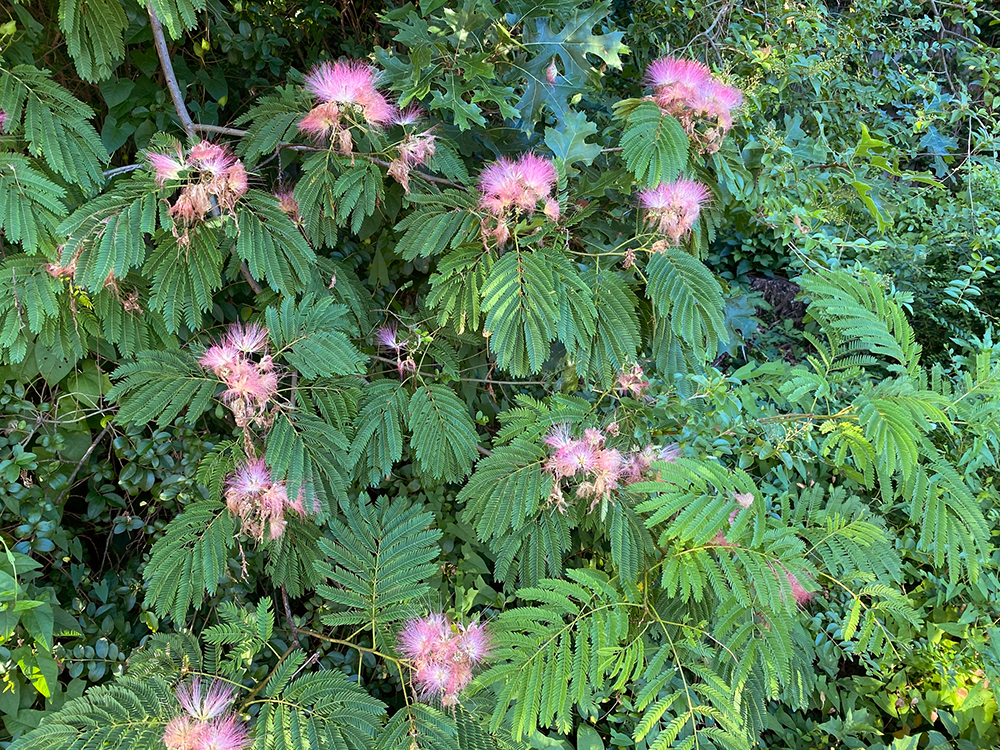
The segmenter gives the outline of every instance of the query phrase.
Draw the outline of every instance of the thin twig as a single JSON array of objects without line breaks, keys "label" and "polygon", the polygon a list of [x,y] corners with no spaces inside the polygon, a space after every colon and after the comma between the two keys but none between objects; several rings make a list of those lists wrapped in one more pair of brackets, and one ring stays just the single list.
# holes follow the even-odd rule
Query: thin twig
[{"label": "thin twig", "polygon": [[203,132],[217,133],[237,137],[245,136],[247,131],[239,129],[227,127],[211,125],[207,124],[195,123],[194,128],[196,131]]},{"label": "thin twig", "polygon": [[119,175],[128,173],[139,169],[144,165],[140,164],[133,164],[124,166],[104,171],[103,176],[109,179]]},{"label": "thin twig", "polygon": [[60,506],[66,495],[72,490],[74,481],[81,468],[107,433],[111,430],[113,424],[109,423],[98,435],[91,444],[83,456],[76,465],[67,482],[66,488],[60,496],[56,504]]},{"label": "thin twig", "polygon": [[175,110],[188,137],[193,140],[195,136],[195,126],[187,108],[174,71],[161,21],[151,5],[147,9],[149,14],[154,43]]}]

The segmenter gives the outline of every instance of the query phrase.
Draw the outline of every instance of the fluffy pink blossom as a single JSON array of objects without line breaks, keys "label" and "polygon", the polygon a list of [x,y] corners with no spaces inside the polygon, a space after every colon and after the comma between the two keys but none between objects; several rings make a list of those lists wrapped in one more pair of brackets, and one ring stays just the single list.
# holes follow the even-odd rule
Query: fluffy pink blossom
[{"label": "fluffy pink blossom", "polygon": [[804,608],[813,598],[813,594],[804,588],[796,576],[787,570],[783,570],[791,590],[792,596],[797,605]]},{"label": "fluffy pink blossom", "polygon": [[460,635],[458,641],[459,649],[468,659],[474,665],[481,663],[491,653],[492,645],[490,637],[484,624],[478,621],[474,621],[468,625],[460,628]]},{"label": "fluffy pink blossom", "polygon": [[403,347],[397,337],[398,327],[394,324],[379,327],[376,332],[375,338],[378,345],[384,348],[398,351]]},{"label": "fluffy pink blossom", "polygon": [[[717,151],[725,134],[733,125],[732,111],[742,104],[742,93],[736,88],[722,83],[713,77],[710,70],[700,62],[669,57],[651,63],[647,71],[647,81],[653,88],[653,98],[663,111],[679,120],[694,142],[707,152]],[[699,128],[698,123],[707,121],[711,125],[707,128]]]},{"label": "fluffy pink blossom", "polygon": [[377,89],[378,75],[374,68],[358,61],[340,61],[333,63],[323,63],[312,70],[305,78],[305,89],[323,103],[340,105],[354,109],[371,125],[380,126],[391,122],[396,110]]},{"label": "fluffy pink blossom", "polygon": [[178,685],[175,691],[176,698],[184,710],[190,717],[199,721],[207,721],[220,716],[226,712],[232,703],[235,693],[232,687],[218,680],[211,680],[206,686],[199,677],[194,677],[190,681]]},{"label": "fluffy pink blossom", "polygon": [[708,67],[698,61],[667,57],[655,61],[647,68],[646,77],[653,90],[658,103],[662,106],[668,106],[675,102],[685,106],[694,99],[701,88],[712,82],[712,75]]},{"label": "fluffy pink blossom", "polygon": [[273,481],[270,471],[262,459],[254,459],[239,467],[226,481],[224,494],[229,511],[242,520],[244,531],[261,541],[266,529],[270,538],[275,540],[281,537],[287,525],[286,514],[291,509],[301,516],[305,514],[305,494],[301,490],[294,500],[289,499],[284,481]]},{"label": "fluffy pink blossom", "polygon": [[169,750],[193,750],[197,748],[202,728],[200,723],[194,722],[187,716],[178,716],[168,722],[164,730],[163,742]]},{"label": "fluffy pink blossom", "polygon": [[573,442],[568,425],[562,424],[553,427],[546,438],[542,441],[557,451],[568,445],[569,443]]},{"label": "fluffy pink blossom", "polygon": [[550,198],[545,201],[544,205],[543,212],[548,219],[555,222],[559,219],[561,211],[558,201],[554,198]]},{"label": "fluffy pink blossom", "polygon": [[414,106],[410,106],[396,112],[393,118],[393,124],[400,125],[405,127],[415,125],[422,121],[423,117],[423,113],[419,107]]},{"label": "fluffy pink blossom", "polygon": [[240,359],[235,362],[224,380],[228,387],[222,394],[223,401],[230,404],[238,401],[253,404],[262,407],[277,395],[278,385],[277,375],[273,370],[268,370],[247,359]]},{"label": "fluffy pink blossom", "polygon": [[734,492],[732,494],[738,505],[743,509],[747,509],[752,506],[754,499],[754,495],[751,493],[738,493]]},{"label": "fluffy pink blossom", "polygon": [[337,104],[330,103],[318,105],[309,111],[305,117],[300,121],[298,126],[300,131],[320,142],[329,139],[340,130],[341,114],[340,108]]},{"label": "fluffy pink blossom", "polygon": [[442,644],[450,638],[450,627],[446,617],[440,613],[431,613],[425,617],[409,620],[397,635],[398,649],[403,656],[414,661],[433,659],[440,649]]},{"label": "fluffy pink blossom", "polygon": [[495,218],[495,228],[488,230],[484,221],[483,236],[492,236],[501,247],[509,237],[508,219],[522,214],[530,217],[541,202],[549,219],[558,218],[558,203],[550,201],[557,179],[557,174],[551,160],[527,152],[516,160],[502,157],[484,169],[479,179],[480,206]]},{"label": "fluffy pink blossom", "polygon": [[249,744],[249,733],[244,724],[235,716],[228,716],[215,719],[204,724],[200,730],[197,743],[193,750],[245,750]]},{"label": "fluffy pink blossom", "polygon": [[3,132],[5,126],[8,119],[8,115],[2,110],[0,110],[0,132]]},{"label": "fluffy pink blossom", "polygon": [[288,189],[274,193],[278,201],[278,206],[281,211],[289,216],[293,221],[297,222],[300,220],[299,211],[299,206],[292,189]]},{"label": "fluffy pink blossom", "polygon": [[239,467],[236,472],[227,479],[224,493],[231,511],[239,515],[241,514],[236,509],[247,500],[256,498],[271,486],[271,476],[270,471],[263,459],[254,459]]},{"label": "fluffy pink blossom", "polygon": [[236,361],[240,360],[240,351],[228,343],[225,342],[209,347],[199,360],[199,364],[205,369],[209,370],[215,374],[218,378],[225,378],[227,373],[231,370]]},{"label": "fluffy pink blossom", "polygon": [[247,353],[260,353],[266,349],[269,335],[269,330],[257,323],[246,324],[237,323],[230,326],[225,337],[225,343],[230,347],[240,352]]},{"label": "fluffy pink blossom", "polygon": [[471,682],[474,668],[489,656],[491,649],[491,640],[485,626],[477,621],[464,626],[452,624],[442,613],[432,613],[424,617],[408,621],[397,635],[397,649],[412,663],[414,684],[423,699],[439,698],[444,706],[453,705],[457,702],[458,696]]},{"label": "fluffy pink blossom", "polygon": [[640,398],[651,383],[647,381],[643,380],[644,372],[642,368],[638,365],[634,365],[630,369],[619,374],[618,379],[618,388],[621,392],[630,394],[636,398]]},{"label": "fluffy pink blossom", "polygon": [[555,58],[552,58],[549,65],[546,70],[546,79],[548,83],[554,85],[557,80],[559,72],[557,67]]},{"label": "fluffy pink blossom", "polygon": [[155,173],[155,181],[158,187],[162,187],[167,181],[177,180],[182,172],[187,169],[187,165],[183,160],[183,154],[178,154],[176,158],[172,155],[155,152],[147,152],[146,156]]},{"label": "fluffy pink blossom", "polygon": [[640,203],[647,210],[646,222],[655,227],[674,244],[678,244],[682,236],[691,230],[699,215],[701,206],[708,200],[710,194],[706,186],[691,180],[679,179],[670,183],[661,183],[658,187],[640,191]]}]

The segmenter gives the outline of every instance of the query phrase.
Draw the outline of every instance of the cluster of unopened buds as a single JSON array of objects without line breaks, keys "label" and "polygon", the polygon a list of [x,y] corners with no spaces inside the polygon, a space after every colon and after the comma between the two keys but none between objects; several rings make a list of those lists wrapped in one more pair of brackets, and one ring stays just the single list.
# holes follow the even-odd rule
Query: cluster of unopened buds
[{"label": "cluster of unopened buds", "polygon": [[229,511],[241,519],[243,530],[258,541],[262,540],[266,531],[271,541],[281,538],[287,524],[286,515],[288,511],[293,511],[301,517],[305,515],[304,494],[301,490],[294,500],[288,497],[286,485],[283,481],[273,481],[269,468],[262,459],[251,459],[238,468],[236,472],[227,478],[224,494]]},{"label": "cluster of unopened buds", "polygon": [[379,346],[394,353],[396,359],[397,369],[401,378],[405,377],[407,373],[413,373],[417,371],[417,364],[411,355],[407,353],[408,339],[399,337],[398,327],[394,324],[390,324],[377,329],[375,336],[376,341]]},{"label": "cluster of unopened buds", "polygon": [[268,329],[257,324],[233,324],[220,341],[208,348],[199,360],[199,364],[216,375],[227,386],[221,398],[234,415],[238,427],[244,428],[255,422],[265,427],[269,426],[273,418],[270,407],[278,391],[278,377],[273,360],[268,353]]},{"label": "cluster of unopened buds", "polygon": [[174,153],[147,152],[146,156],[154,171],[155,182],[160,188],[169,182],[186,180],[180,192],[169,208],[169,215],[180,228],[180,233],[175,227],[175,235],[186,242],[188,228],[204,220],[207,216],[224,211],[231,213],[237,202],[248,190],[248,176],[243,163],[225,146],[202,140],[185,154],[179,145]]},{"label": "cluster of unopened buds", "polygon": [[[647,79],[653,90],[652,98],[663,112],[676,118],[682,125],[694,144],[706,153],[714,153],[720,148],[723,138],[733,124],[732,112],[742,104],[742,95],[739,89],[723,84],[714,77],[708,67],[697,61],[666,57],[653,62],[647,69]],[[707,123],[707,128],[698,128],[698,123]]]},{"label": "cluster of unopened buds", "polygon": [[166,725],[162,740],[168,750],[243,750],[249,746],[251,738],[246,727],[231,710],[234,697],[234,689],[217,680],[211,680],[206,686],[198,676],[177,686],[175,693],[178,702],[184,713],[174,718]]},{"label": "cluster of unopened buds", "polygon": [[558,221],[560,214],[560,205],[552,194],[557,182],[557,171],[549,159],[528,152],[517,159],[501,158],[482,171],[479,183],[480,207],[491,215],[492,221],[483,220],[482,231],[484,246],[491,236],[498,247],[503,247],[511,236],[511,221],[515,224],[520,217],[531,217],[541,204],[544,215],[551,221]]},{"label": "cluster of unopened buds", "polygon": [[656,252],[665,250],[667,246],[677,246],[682,237],[690,231],[699,217],[701,206],[709,199],[709,191],[705,186],[695,181],[681,178],[675,181],[661,184],[654,188],[640,191],[639,197],[640,203],[646,211],[646,224],[661,234],[664,238],[653,244],[652,250]]},{"label": "cluster of unopened buds", "polygon": [[[544,467],[555,479],[549,501],[559,512],[566,512],[568,506],[562,487],[563,480],[580,478],[576,491],[578,497],[591,499],[590,512],[600,503],[610,501],[613,491],[623,485],[633,484],[647,478],[648,473],[655,462],[673,462],[679,454],[679,445],[663,446],[648,445],[642,449],[625,454],[614,448],[605,447],[606,436],[604,431],[592,428],[585,428],[580,439],[572,438],[568,425],[561,425],[554,428],[544,440],[551,450],[551,454]],[[605,431],[613,435],[617,433],[617,425],[610,425]]]},{"label": "cluster of unopened buds", "polygon": [[397,650],[412,663],[414,685],[423,700],[439,699],[444,707],[455,705],[461,692],[468,686],[473,677],[473,671],[490,653],[491,641],[485,625],[477,621],[464,625],[453,623],[442,613],[432,613],[424,617],[408,621],[397,635]]}]

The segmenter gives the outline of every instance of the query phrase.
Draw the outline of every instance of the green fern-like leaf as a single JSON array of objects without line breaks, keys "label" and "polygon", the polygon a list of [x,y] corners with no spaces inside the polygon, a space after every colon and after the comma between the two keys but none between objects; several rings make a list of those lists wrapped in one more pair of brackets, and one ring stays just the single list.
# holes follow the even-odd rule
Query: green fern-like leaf
[{"label": "green fern-like leaf", "polygon": [[477,436],[466,406],[457,397],[451,389],[440,385],[429,385],[420,388],[412,395],[409,404],[409,424],[412,444],[421,473],[447,481],[457,481],[468,474],[477,454]]},{"label": "green fern-like leaf", "polygon": [[704,360],[713,359],[717,354],[720,341],[728,341],[729,335],[725,327],[724,306],[721,289],[718,282],[704,264],[681,250],[669,247],[652,255],[647,266],[647,292],[659,315],[669,320],[671,331],[696,352],[696,356]]},{"label": "green fern-like leaf", "polygon": [[365,356],[359,352],[347,336],[354,328],[346,307],[338,304],[330,297],[305,296],[297,305],[293,298],[286,298],[279,308],[269,307],[266,312],[267,326],[274,344],[280,355],[303,376],[309,379],[363,373],[366,361]]},{"label": "green fern-like leaf", "polygon": [[305,114],[303,110],[299,92],[293,86],[288,85],[277,88],[274,93],[261,97],[251,109],[237,120],[238,125],[250,124],[246,135],[240,140],[239,152],[252,164],[258,157],[275,151],[280,143],[291,141],[298,132],[298,123]]},{"label": "green fern-like leaf", "polygon": [[635,362],[641,341],[637,311],[638,300],[619,275],[608,270],[600,271],[589,271],[583,274],[583,283],[592,290],[596,318],[593,331],[578,354],[577,371],[581,377],[592,379],[603,388],[610,387],[619,373]]},{"label": "green fern-like leaf", "polygon": [[221,579],[225,574],[230,550],[234,542],[234,526],[232,518],[223,504],[213,501],[201,501],[189,505],[169,523],[163,536],[154,544],[151,556],[144,571],[144,579],[146,583],[145,605],[161,617],[169,614],[177,623],[184,622],[188,611],[193,607],[199,606],[204,596],[214,594]]},{"label": "green fern-like leaf", "polygon": [[442,533],[433,526],[434,516],[421,505],[411,505],[406,501],[381,499],[369,504],[363,497],[359,501],[341,503],[345,520],[331,522],[332,538],[325,537],[318,542],[327,559],[317,562],[317,571],[334,585],[320,585],[317,592],[341,611],[323,616],[326,624],[360,626],[374,636],[378,649],[393,649],[393,635],[390,626],[413,615],[420,600],[431,591],[426,581],[434,576],[437,568],[434,562],[441,553],[437,543]]},{"label": "green fern-like leaf", "polygon": [[111,376],[118,381],[109,393],[108,398],[119,402],[119,412],[116,418],[120,423],[141,425],[154,421],[160,426],[168,425],[184,411],[188,422],[193,422],[209,408],[219,384],[218,379],[206,375],[189,352],[146,351],[141,353],[132,361],[123,363]]},{"label": "green fern-like leaf", "polygon": [[206,0],[151,0],[149,7],[157,14],[170,37],[175,40],[181,39],[185,31],[194,28],[198,23],[198,14],[206,9]]},{"label": "green fern-like leaf", "polygon": [[555,338],[559,316],[551,261],[541,252],[510,251],[494,264],[482,291],[482,308],[487,313],[485,325],[489,335],[489,350],[496,356],[499,365],[516,376],[530,375],[540,371],[550,352],[550,342]]},{"label": "green fern-like leaf", "polygon": [[124,278],[131,269],[141,266],[145,262],[147,249],[145,237],[156,231],[157,211],[157,190],[149,175],[139,174],[117,183],[112,191],[88,201],[62,222],[57,231],[68,237],[61,253],[63,265],[76,260],[75,282],[86,288],[96,291],[103,289],[110,273],[117,279]]},{"label": "green fern-like leaf", "polygon": [[111,684],[91,689],[84,697],[69,701],[38,728],[17,739],[12,747],[18,750],[81,750],[85,748],[115,747],[130,750],[161,747],[164,727],[176,702],[171,686],[160,677],[152,676],[141,680],[128,677],[120,678]]},{"label": "green fern-like leaf", "polygon": [[238,214],[239,232],[236,243],[237,254],[245,261],[252,276],[257,279],[265,279],[274,291],[291,296],[296,290],[306,287],[315,272],[316,256],[302,234],[278,205],[277,197],[258,190],[249,190]]},{"label": "green fern-like leaf", "polygon": [[43,247],[54,248],[58,217],[66,212],[64,201],[67,191],[54,183],[34,167],[30,159],[15,153],[4,153],[0,165],[0,231],[9,243],[15,244],[20,243],[25,252],[33,254]]},{"label": "green fern-like leaf", "polygon": [[348,461],[369,485],[376,485],[388,476],[394,462],[402,457],[402,428],[406,421],[409,398],[399,382],[387,380],[373,380],[362,388],[361,402],[355,425],[353,441]]},{"label": "green fern-like leaf", "polygon": [[423,703],[414,703],[409,706],[396,712],[390,719],[379,735],[375,750],[461,750],[454,718],[434,707]]},{"label": "green fern-like leaf", "polygon": [[104,183],[103,166],[110,158],[94,128],[89,121],[94,115],[93,111],[52,80],[48,72],[29,65],[19,65],[9,69],[0,66],[0,109],[6,113],[9,119],[6,129],[11,130],[23,121],[24,134],[31,154],[45,159],[50,169],[89,193]]},{"label": "green fern-like leaf", "polygon": [[31,334],[38,335],[47,326],[59,320],[61,309],[59,298],[62,286],[46,272],[40,258],[13,254],[0,264],[0,350],[5,350],[5,359],[9,362],[21,362],[26,355]]},{"label": "green fern-like leaf", "polygon": [[261,707],[256,719],[254,750],[371,750],[385,714],[385,705],[339,671],[323,671],[295,676],[302,670],[306,656],[300,651],[287,658],[268,682],[263,697],[255,702]]},{"label": "green fern-like leaf", "polygon": [[633,109],[628,115],[621,139],[622,155],[629,170],[634,174],[637,181],[645,186],[654,186],[674,180],[686,166],[688,153],[688,138],[679,122],[671,116],[664,114],[654,102],[644,102]]},{"label": "green fern-like leaf", "polygon": [[431,278],[431,291],[427,298],[427,304],[437,311],[437,322],[443,326],[451,322],[460,334],[467,330],[478,331],[480,324],[480,311],[481,291],[492,269],[492,258],[488,250],[478,245],[460,248],[447,254],[439,261],[436,272]]},{"label": "green fern-like leaf", "polygon": [[184,243],[168,232],[160,232],[156,239],[156,247],[143,266],[143,274],[151,279],[153,293],[149,302],[153,310],[161,313],[171,334],[179,331],[182,324],[195,331],[201,326],[203,315],[211,308],[214,293],[222,287],[221,271],[224,258],[219,234],[203,226],[191,230]]},{"label": "green fern-like leaf", "polygon": [[122,7],[118,0],[61,0],[59,7],[59,26],[65,35],[69,54],[73,58],[80,76],[91,83],[109,78],[118,62],[124,59],[125,52],[123,34],[128,25],[128,20]]},{"label": "green fern-like leaf", "polygon": [[456,248],[468,241],[478,222],[474,212],[475,200],[470,193],[448,190],[432,196],[413,196],[416,201],[435,201],[410,214],[394,228],[403,233],[395,250],[407,261],[418,257],[429,257],[439,255],[447,250]]}]

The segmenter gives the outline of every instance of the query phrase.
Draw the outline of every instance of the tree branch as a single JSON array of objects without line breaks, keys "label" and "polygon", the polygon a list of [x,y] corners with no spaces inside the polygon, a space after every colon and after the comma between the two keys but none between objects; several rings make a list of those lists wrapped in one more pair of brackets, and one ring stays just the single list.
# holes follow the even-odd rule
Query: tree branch
[{"label": "tree branch", "polygon": [[177,114],[183,128],[189,139],[193,140],[195,136],[195,125],[187,108],[174,71],[168,47],[161,22],[151,5],[147,7],[156,50],[167,85]]}]

